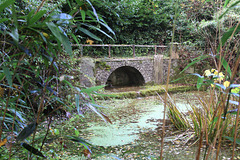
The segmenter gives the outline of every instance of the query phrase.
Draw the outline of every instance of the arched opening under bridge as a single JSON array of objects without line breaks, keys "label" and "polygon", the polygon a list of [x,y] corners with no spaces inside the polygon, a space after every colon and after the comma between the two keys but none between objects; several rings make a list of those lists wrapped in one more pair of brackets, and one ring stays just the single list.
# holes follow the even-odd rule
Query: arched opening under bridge
[{"label": "arched opening under bridge", "polygon": [[128,66],[122,66],[124,67],[120,67],[113,71],[108,78],[106,84],[107,85],[106,88],[117,87],[137,86],[140,86],[145,84],[145,81],[142,75],[136,68]]}]

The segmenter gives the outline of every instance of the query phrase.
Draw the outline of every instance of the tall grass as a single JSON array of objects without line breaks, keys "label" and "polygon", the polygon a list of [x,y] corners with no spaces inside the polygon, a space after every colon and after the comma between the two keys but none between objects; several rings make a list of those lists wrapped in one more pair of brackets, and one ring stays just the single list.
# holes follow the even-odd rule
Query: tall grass
[{"label": "tall grass", "polygon": [[[194,132],[195,138],[199,145],[197,151],[196,159],[200,159],[201,150],[203,146],[202,144],[206,144],[204,151],[204,159],[212,159],[211,155],[216,154],[215,159],[218,159],[221,147],[224,140],[229,140],[233,143],[232,158],[233,160],[237,143],[238,145],[240,140],[238,135],[239,125],[238,127],[239,119],[240,98],[239,93],[240,89],[239,78],[239,66],[240,58],[239,53],[240,51],[239,38],[236,38],[240,30],[240,21],[236,20],[228,26],[224,25],[225,17],[229,11],[238,5],[240,1],[229,0],[222,3],[217,3],[216,20],[217,22],[215,40],[211,45],[211,53],[200,57],[196,59],[186,67],[183,71],[198,62],[207,58],[213,59],[214,64],[208,70],[193,74],[193,75],[198,76],[197,85],[196,85],[199,90],[204,84],[208,89],[209,97],[198,97],[199,106],[191,105],[191,110],[190,119],[183,119],[184,115],[178,109],[176,105],[172,102],[167,100],[167,96],[164,97],[164,105],[167,105],[169,118],[178,129],[185,129],[190,127]],[[163,124],[163,134],[165,128]],[[162,159],[162,153],[159,159]],[[167,95],[167,88],[166,93]]]},{"label": "tall grass", "polygon": [[171,67],[171,63],[173,48],[174,37],[176,24],[176,20],[178,15],[178,9],[179,1],[177,0],[175,6],[174,4],[175,10],[175,12],[173,24],[172,36],[170,50],[170,58],[168,64],[167,79],[165,91],[166,89],[166,91],[164,99],[164,107],[163,124],[161,137],[161,141],[160,156],[160,160],[164,159],[163,158],[163,151],[164,143],[165,129],[166,117],[165,119],[166,115],[167,99],[168,96],[167,96],[169,81]]},{"label": "tall grass", "polygon": [[[220,102],[217,97],[217,92],[210,96],[210,90],[207,96],[198,96],[198,101],[193,102],[189,102],[190,106],[186,117],[186,113],[181,112],[179,108],[175,102],[168,96],[167,109],[167,113],[168,117],[177,130],[181,130],[185,135],[188,131],[190,138],[183,144],[185,144],[191,140],[193,145],[197,143],[199,144],[198,147],[196,160],[200,158],[200,152],[203,146],[207,146],[204,148],[204,159],[209,159],[209,155],[212,160],[212,155],[218,156],[219,152],[214,153],[213,150],[215,148],[217,149],[219,142],[219,138],[224,138],[224,140],[229,140],[234,142],[234,138],[237,138],[235,143],[240,144],[238,141],[240,137],[236,135],[237,130],[235,130],[237,122],[233,120],[236,118],[237,110],[235,105],[231,105],[231,109],[227,112],[226,116],[222,113],[219,118],[218,114],[219,114],[217,109],[218,105],[215,105]],[[215,99],[210,102],[213,97]],[[219,129],[215,127],[219,126]],[[179,137],[175,139],[180,139]],[[163,101],[163,98],[160,99]]]}]

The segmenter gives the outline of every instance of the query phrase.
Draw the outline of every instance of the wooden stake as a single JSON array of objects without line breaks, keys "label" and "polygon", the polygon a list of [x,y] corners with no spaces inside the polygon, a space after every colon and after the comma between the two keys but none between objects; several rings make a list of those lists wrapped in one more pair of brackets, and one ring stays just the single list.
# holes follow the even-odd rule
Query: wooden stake
[{"label": "wooden stake", "polygon": [[111,45],[109,43],[109,49],[108,50],[109,54],[109,58],[111,58]]},{"label": "wooden stake", "polygon": [[135,57],[135,45],[132,45],[133,51],[133,57]]},{"label": "wooden stake", "polygon": [[157,46],[155,44],[154,48],[155,46],[155,55],[157,55]]}]

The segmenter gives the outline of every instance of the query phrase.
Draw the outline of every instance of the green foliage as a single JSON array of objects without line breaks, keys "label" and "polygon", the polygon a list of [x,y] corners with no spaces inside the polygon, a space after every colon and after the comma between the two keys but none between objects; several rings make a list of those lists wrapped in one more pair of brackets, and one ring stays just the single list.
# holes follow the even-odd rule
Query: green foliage
[{"label": "green foliage", "polygon": [[[240,26],[236,25],[234,26],[228,30],[228,31],[224,33],[221,39],[221,43],[223,43],[221,45],[224,46],[228,39],[229,39],[233,36],[239,33],[240,31]],[[220,44],[218,47],[218,52],[220,48],[220,46]]]},{"label": "green foliage", "polygon": [[[234,140],[234,138],[232,137],[225,136],[223,137],[233,142]],[[237,138],[236,143],[240,145],[240,139],[238,139]]]},{"label": "green foliage", "polygon": [[35,148],[26,143],[22,143],[21,146],[22,146],[29,151],[29,152],[41,157],[45,157],[42,153]]},{"label": "green foliage", "polygon": [[[80,110],[85,107],[89,107],[93,110],[107,122],[111,122],[108,117],[97,109],[98,105],[90,104],[95,102],[92,95],[99,89],[105,86],[84,89],[74,86],[69,79],[63,79],[67,69],[71,65],[63,65],[60,61],[65,58],[71,59],[75,56],[72,50],[71,43],[80,42],[85,34],[95,36],[92,32],[87,30],[87,28],[94,28],[103,35],[100,35],[97,40],[102,41],[100,37],[105,36],[112,38],[107,32],[114,33],[111,29],[97,13],[90,0],[82,1],[68,1],[67,5],[74,3],[75,10],[68,10],[65,14],[61,9],[62,5],[67,2],[61,1],[56,4],[43,1],[33,1],[30,6],[24,1],[11,1],[0,2],[0,11],[1,15],[0,28],[1,45],[0,54],[1,61],[0,66],[0,111],[1,115],[0,134],[0,140],[6,137],[7,143],[11,144],[8,152],[9,159],[16,157],[25,152],[18,147],[24,148],[29,154],[30,160],[35,156],[45,157],[42,151],[48,132],[52,130],[50,127],[52,116],[60,112],[65,112],[68,119],[70,117],[68,112],[70,109],[68,105],[75,106],[81,115]],[[40,133],[42,122],[50,120],[43,136],[38,134]],[[53,130],[52,134],[55,134],[57,139],[62,137],[58,130]],[[76,103],[70,98],[66,96],[73,97],[74,93],[76,94]],[[106,30],[104,33],[97,25],[103,26]],[[90,150],[83,141],[78,141]],[[40,139],[41,146],[35,143]],[[85,5],[90,8],[79,9]],[[79,26],[84,27],[84,30],[79,30]],[[80,136],[76,130],[76,136]],[[73,9],[71,5],[70,9]]]},{"label": "green foliage", "polygon": [[[185,42],[189,42],[193,44],[195,48],[199,49],[206,50],[206,37],[204,36],[200,26],[201,21],[209,21],[213,19],[214,9],[215,5],[219,5],[210,2],[204,3],[204,1],[194,0],[183,0],[179,6],[174,3],[176,2],[169,0],[165,1],[145,0],[140,0],[136,1],[130,0],[113,1],[105,0],[100,2],[96,0],[96,8],[101,14],[105,16],[105,20],[116,33],[114,41],[107,39],[105,43],[113,44],[111,43],[120,44],[139,44],[143,45],[146,44],[167,45],[171,42],[174,11],[177,6],[177,15],[176,26],[175,41],[184,44]],[[107,48],[100,48],[96,49],[88,48],[84,50],[84,54],[98,57],[107,55]],[[131,56],[131,49],[114,48],[113,53],[118,56]],[[148,55],[151,49],[136,48],[136,52],[141,56]],[[159,54],[164,50],[158,49]]]},{"label": "green foliage", "polygon": [[34,123],[31,123],[24,128],[18,135],[16,138],[17,141],[23,141],[24,140],[32,134],[35,130],[37,125],[36,122],[32,122]]},{"label": "green foliage", "polygon": [[[153,2],[147,1],[129,1],[123,0],[121,1],[106,1],[99,3],[99,1],[96,1],[97,5],[97,9],[100,13],[104,13],[106,22],[110,25],[111,28],[114,28],[116,34],[115,41],[110,40],[106,40],[107,43],[124,44],[164,44],[165,39],[171,39],[167,35],[165,31],[172,27],[168,27],[168,21],[171,19],[170,16],[166,16],[172,9],[172,5],[170,2],[152,1]],[[115,48],[114,46],[113,51],[114,55],[128,55],[128,56],[132,54],[131,48],[125,48],[127,49],[119,48]],[[147,55],[149,51],[146,49],[136,48],[136,53],[139,53],[141,55]],[[95,50],[93,54],[99,56],[106,55],[107,51],[103,49],[97,52]],[[160,6],[164,7],[161,10]],[[87,51],[83,52],[87,54]]]}]

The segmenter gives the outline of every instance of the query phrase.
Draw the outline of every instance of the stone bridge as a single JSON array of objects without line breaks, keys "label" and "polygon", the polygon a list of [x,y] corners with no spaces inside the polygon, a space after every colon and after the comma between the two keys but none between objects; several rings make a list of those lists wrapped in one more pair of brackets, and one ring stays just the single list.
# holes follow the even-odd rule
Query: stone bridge
[{"label": "stone bridge", "polygon": [[[95,72],[94,74],[96,82],[97,85],[108,84],[110,84],[114,86],[139,86],[145,84],[149,84],[153,83],[160,84],[165,82],[167,78],[168,63],[169,59],[170,58],[163,58],[163,55],[155,55],[152,57],[139,57],[135,58],[117,59],[110,58],[108,59],[103,59],[95,61]],[[172,59],[171,75],[173,75],[174,71],[177,66],[177,59]]]}]

